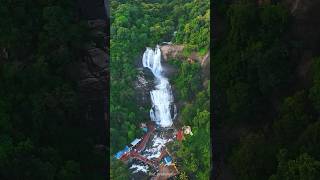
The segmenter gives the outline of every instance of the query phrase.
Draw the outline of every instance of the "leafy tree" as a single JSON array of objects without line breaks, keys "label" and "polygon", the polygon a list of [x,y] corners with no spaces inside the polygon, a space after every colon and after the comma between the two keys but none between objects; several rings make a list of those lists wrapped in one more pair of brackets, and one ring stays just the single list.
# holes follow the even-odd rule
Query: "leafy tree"
[{"label": "leafy tree", "polygon": [[309,97],[312,101],[317,111],[319,111],[320,109],[320,98],[319,94],[320,90],[320,75],[319,71],[320,67],[320,58],[314,58],[313,61],[313,85],[310,90],[309,95]]},{"label": "leafy tree", "polygon": [[[72,67],[71,72],[78,72],[80,67],[73,64],[78,64],[83,57],[84,48],[91,36],[86,22],[76,19],[75,1],[30,1],[26,0],[14,1],[0,1],[0,23],[5,24],[0,31],[0,45],[1,53],[0,62],[0,173],[0,178],[5,180],[26,179],[44,179],[51,180],[60,178],[69,179],[92,179],[103,175],[86,169],[87,165],[91,163],[86,157],[94,159],[98,156],[92,150],[94,141],[87,123],[86,115],[81,108],[84,104],[79,100],[81,96],[78,85],[78,79],[71,76],[70,67]],[[7,56],[3,60],[2,51],[6,52]],[[98,167],[98,161],[92,164]],[[69,174],[78,174],[73,177]],[[84,139],[89,139],[87,143]]]},{"label": "leafy tree", "polygon": [[65,180],[69,179],[71,180],[75,179],[79,179],[81,174],[80,171],[80,165],[77,163],[71,160],[72,161],[67,161],[65,162],[63,167],[62,168],[59,172],[58,177],[58,179]]},{"label": "leafy tree", "polygon": [[129,172],[128,167],[125,166],[122,162],[115,160],[111,158],[110,165],[110,179],[115,180],[125,180],[129,178]]},{"label": "leafy tree", "polygon": [[320,142],[320,123],[318,120],[317,122],[310,124],[304,131],[301,135],[298,141],[298,146],[302,151],[307,153],[313,157],[314,157],[317,159],[318,159],[320,158],[319,153],[320,146],[319,148]]},{"label": "leafy tree", "polygon": [[308,108],[306,100],[306,96],[304,91],[300,91],[302,92],[297,92],[293,97],[289,97],[285,99],[281,107],[280,114],[280,116],[278,120],[274,122],[274,127],[273,127],[275,134],[276,138],[278,138],[278,142],[285,143],[283,144],[294,142],[299,136],[307,126],[307,125],[310,121],[310,116],[308,113]]},{"label": "leafy tree", "polygon": [[[218,130],[223,131],[232,129],[241,130],[242,137],[239,142],[237,137],[224,140],[227,147],[231,149],[232,153],[226,155],[229,160],[227,166],[232,168],[239,179],[315,179],[319,176],[318,163],[319,158],[318,145],[318,130],[319,92],[319,65],[318,58],[313,59],[311,76],[313,81],[309,84],[301,86],[301,81],[294,70],[299,68],[299,64],[294,59],[291,51],[296,49],[290,40],[292,28],[292,21],[297,17],[292,17],[288,8],[281,3],[273,1],[269,3],[259,3],[249,0],[240,0],[228,4],[218,1],[218,16],[222,33],[215,40],[213,59],[213,75],[215,86],[214,104],[219,126],[214,127]],[[278,159],[278,170],[276,166],[275,153],[282,148],[288,149],[287,156]],[[257,129],[264,129],[257,134]]]},{"label": "leafy tree", "polygon": [[[189,100],[193,97],[194,97],[197,91],[199,91],[202,85],[198,82],[201,82],[200,68],[200,64],[196,63],[193,64],[188,62],[183,62],[179,68],[179,72],[178,75],[174,80],[174,84],[178,90],[179,94],[179,98],[181,98],[184,100]],[[186,86],[187,83],[190,86]]]},{"label": "leafy tree", "polygon": [[227,100],[229,107],[229,109],[232,115],[232,117],[234,117],[238,119],[244,119],[249,118],[250,111],[247,110],[250,109],[251,105],[250,98],[248,90],[249,86],[245,83],[243,83],[239,82],[229,89],[227,91]]},{"label": "leafy tree", "polygon": [[275,161],[273,157],[274,151],[273,147],[268,145],[267,141],[263,134],[259,133],[260,134],[256,134],[250,133],[252,134],[248,134],[243,138],[242,138],[239,145],[234,151],[230,157],[230,162],[236,173],[240,179],[250,180],[257,179],[267,179],[273,171]]},{"label": "leafy tree", "polygon": [[306,180],[313,180],[318,179],[318,178],[320,174],[320,162],[316,160],[312,157],[305,153],[301,154],[300,156],[293,160],[289,160],[287,156],[286,155],[287,151],[285,150],[281,150],[278,156],[278,166],[277,173],[271,176],[269,180],[276,180],[280,179],[289,180],[295,179]]}]

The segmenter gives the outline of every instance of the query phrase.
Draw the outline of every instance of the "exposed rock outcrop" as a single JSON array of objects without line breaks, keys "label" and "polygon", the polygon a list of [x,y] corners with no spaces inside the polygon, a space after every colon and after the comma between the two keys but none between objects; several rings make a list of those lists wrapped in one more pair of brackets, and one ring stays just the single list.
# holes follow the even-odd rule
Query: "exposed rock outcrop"
[{"label": "exposed rock outcrop", "polygon": [[160,46],[160,47],[164,61],[167,61],[171,59],[183,60],[187,60],[190,62],[197,61],[203,66],[205,66],[210,59],[210,54],[208,53],[203,57],[199,55],[199,53],[195,51],[191,52],[189,55],[185,55],[184,52],[184,45],[177,45],[169,44],[171,45],[166,45]]},{"label": "exposed rock outcrop", "polygon": [[[195,62],[199,62],[202,68],[201,73],[204,87],[208,87],[208,82],[210,79],[210,52],[207,52],[203,57],[198,54],[200,53],[193,51],[195,52],[191,52],[189,56],[184,55],[184,46],[182,45],[175,45],[172,44],[168,45],[164,45],[160,46],[160,47],[164,61],[168,61],[171,59],[175,59],[185,61],[187,61],[191,63]],[[177,72],[175,71],[170,69],[170,65],[165,68],[168,71],[166,72],[168,76],[171,76],[171,74]],[[164,63],[164,66],[166,66],[166,63]]]},{"label": "exposed rock outcrop", "polygon": [[320,1],[310,0],[285,0],[285,4],[288,8],[292,16],[292,22],[290,30],[288,33],[289,39],[298,45],[292,48],[289,54],[291,59],[299,64],[297,70],[297,74],[299,78],[302,86],[308,86],[312,81],[310,76],[311,62],[312,58],[320,55],[320,19],[320,13],[319,9],[320,5]]},{"label": "exposed rock outcrop", "polygon": [[160,46],[160,47],[164,61],[167,61],[171,59],[184,60],[186,60],[190,62],[198,61],[206,72],[206,76],[207,74],[209,77],[210,69],[210,52],[206,53],[203,57],[198,54],[200,53],[193,51],[195,52],[191,52],[189,56],[184,55],[184,46],[182,45],[177,45],[169,44],[171,45],[166,45]]},{"label": "exposed rock outcrop", "polygon": [[289,9],[293,17],[292,32],[291,32],[293,36],[294,39],[300,41],[302,44],[306,49],[310,49],[310,50],[315,53],[312,54],[319,54],[316,52],[319,52],[320,48],[319,42],[320,40],[320,36],[319,32],[320,28],[320,13],[319,9],[320,5],[320,1],[308,0],[286,0],[285,3]]},{"label": "exposed rock outcrop", "polygon": [[207,81],[210,80],[210,52],[209,52],[202,58],[201,62],[202,70],[202,74],[204,78],[203,82],[204,80],[204,87],[207,87],[208,83]]},{"label": "exposed rock outcrop", "polygon": [[[83,63],[81,63],[81,72],[80,76],[81,78],[80,83],[80,87],[83,93],[84,98],[88,101],[93,101],[105,99],[107,98],[107,94],[108,82],[107,83],[108,68],[107,70],[108,64],[107,65],[108,56],[106,50],[106,48],[102,49],[95,47],[89,46],[87,50],[87,55],[84,59]],[[101,22],[104,22],[100,19],[96,21],[89,21],[89,26],[91,26],[93,33],[94,31],[97,35],[105,33],[102,31],[107,26]],[[97,43],[93,41],[92,45],[96,45]]]},{"label": "exposed rock outcrop", "polygon": [[185,57],[184,55],[183,57],[183,52],[184,46],[182,45],[162,45],[164,46],[160,46],[160,47],[162,54],[164,60],[166,61],[170,59],[184,59]]},{"label": "exposed rock outcrop", "polygon": [[315,1],[313,0],[286,0],[285,2],[287,5],[289,9],[292,14],[298,14],[306,12],[312,5]]},{"label": "exposed rock outcrop", "polygon": [[[75,65],[80,66],[80,71],[78,75],[79,79],[79,88],[81,93],[80,100],[82,108],[82,115],[86,117],[86,122],[84,122],[88,129],[88,132],[92,132],[90,136],[94,139],[95,146],[91,147],[103,156],[105,153],[105,146],[107,138],[107,133],[108,125],[107,121],[109,105],[108,104],[108,91],[109,87],[108,76],[108,64],[109,60],[107,44],[109,39],[108,34],[108,29],[107,25],[109,20],[107,16],[106,7],[103,0],[78,0],[78,5],[79,19],[86,20],[93,36],[90,43],[86,44],[86,49],[81,63]],[[106,173],[107,168],[105,164],[101,164],[101,173]]]}]

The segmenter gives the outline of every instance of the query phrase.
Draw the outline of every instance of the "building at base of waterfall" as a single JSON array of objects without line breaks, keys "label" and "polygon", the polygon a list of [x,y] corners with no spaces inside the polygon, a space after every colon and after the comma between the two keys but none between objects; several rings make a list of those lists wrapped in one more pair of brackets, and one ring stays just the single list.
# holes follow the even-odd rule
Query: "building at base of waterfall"
[{"label": "building at base of waterfall", "polygon": [[168,166],[172,164],[172,157],[168,155],[169,156],[165,156],[163,159],[165,165]]},{"label": "building at base of waterfall", "polygon": [[120,158],[126,155],[126,154],[130,152],[131,149],[127,146],[124,146],[126,147],[122,150],[116,153],[115,157],[118,159],[122,159]]}]

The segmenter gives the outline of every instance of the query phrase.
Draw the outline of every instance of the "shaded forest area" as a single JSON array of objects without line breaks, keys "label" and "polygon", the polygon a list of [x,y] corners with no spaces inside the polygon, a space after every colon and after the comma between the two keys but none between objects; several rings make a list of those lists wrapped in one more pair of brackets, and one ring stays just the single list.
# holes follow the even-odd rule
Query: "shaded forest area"
[{"label": "shaded forest area", "polygon": [[[104,15],[103,1],[90,1],[93,5],[94,11],[85,12],[82,5],[83,1],[70,1],[58,0],[54,1],[30,0],[13,1],[9,0],[0,0],[0,7],[0,142],[0,179],[4,180],[27,179],[59,180],[100,179],[105,179],[106,160],[105,149],[96,148],[97,144],[105,144],[106,134],[104,120],[104,106],[102,98],[96,94],[97,101],[89,101],[79,82],[82,69],[80,64],[85,63],[85,58],[88,57],[87,46],[95,37],[91,33],[87,21],[91,12],[100,12],[91,17],[99,18],[96,15]],[[103,8],[96,8],[98,4]]]},{"label": "shaded forest area", "polygon": [[213,100],[215,119],[215,145],[216,155],[214,163],[217,168],[216,175],[217,179],[228,179],[251,180],[261,179],[278,180],[288,179],[313,180],[319,179],[320,175],[320,125],[319,117],[320,105],[320,93],[319,22],[319,3],[308,1],[262,1],[240,0],[226,2],[218,1],[216,10],[217,24],[216,38],[214,43],[212,68],[214,87],[214,96]]},{"label": "shaded forest area", "polygon": [[[141,131],[138,127],[141,122],[150,121],[149,115],[150,105],[141,105],[139,97],[134,85],[136,79],[138,74],[136,65],[146,47],[153,47],[162,42],[166,42],[170,41],[175,44],[180,44],[186,47],[184,53],[188,55],[193,51],[200,52],[203,56],[209,51],[210,39],[210,5],[209,0],[112,0],[110,1],[111,11],[111,37],[110,46],[111,44],[110,83],[111,89],[110,98],[110,157],[111,161],[110,174],[110,179],[128,179],[130,175],[127,166],[120,161],[114,159],[114,154],[119,150],[132,141],[136,137],[140,137]],[[172,59],[168,60],[179,71],[170,82],[177,93],[176,99],[184,103],[179,111],[181,124],[189,125],[193,127],[194,136],[185,141],[181,144],[176,144],[171,147],[181,149],[174,155],[179,158],[177,166],[181,173],[178,179],[208,179],[210,170],[210,139],[209,100],[210,95],[209,90],[210,84],[208,81],[207,86],[203,86],[201,74],[201,68],[198,62],[194,63],[188,63],[186,59]]]}]

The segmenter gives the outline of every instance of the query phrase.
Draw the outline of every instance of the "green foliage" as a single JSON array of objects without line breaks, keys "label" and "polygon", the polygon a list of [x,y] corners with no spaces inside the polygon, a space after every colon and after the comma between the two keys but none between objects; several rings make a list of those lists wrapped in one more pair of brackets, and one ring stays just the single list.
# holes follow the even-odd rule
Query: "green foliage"
[{"label": "green foliage", "polygon": [[87,168],[87,164],[98,166],[99,161],[92,163],[87,157],[94,159],[98,157],[92,150],[95,137],[90,136],[90,130],[86,121],[85,115],[80,107],[84,104],[79,101],[80,97],[78,80],[70,76],[70,66],[74,72],[80,71],[76,65],[83,56],[84,47],[90,37],[86,22],[76,21],[75,1],[29,1],[25,0],[15,1],[2,0],[0,4],[0,23],[4,25],[0,30],[0,49],[7,52],[8,57],[0,57],[0,169],[0,178],[4,180],[27,179],[42,179],[46,180],[61,179],[96,179],[103,178],[102,174],[98,174],[91,168]]},{"label": "green foliage", "polygon": [[304,91],[300,91],[302,92],[297,92],[294,96],[286,98],[281,106],[280,115],[279,119],[275,121],[273,127],[275,134],[275,136],[279,142],[286,144],[286,143],[290,143],[294,142],[297,138],[307,126],[309,122],[311,117],[308,113],[308,107],[306,104],[306,98],[307,98]]},{"label": "green foliage", "polygon": [[110,167],[110,179],[113,180],[125,180],[129,179],[129,171],[127,166],[120,161],[112,159],[112,157],[111,156]]},{"label": "green foliage", "polygon": [[[228,4],[218,1],[218,13],[223,22],[224,37],[219,37],[214,49],[213,73],[216,96],[214,101],[219,122],[218,130],[223,131],[234,130],[234,136],[241,135],[240,142],[237,137],[223,139],[227,149],[231,149],[231,153],[226,155],[228,160],[227,168],[232,168],[237,179],[268,179],[272,180],[285,179],[319,179],[319,127],[318,116],[320,108],[320,72],[319,58],[314,58],[312,66],[312,85],[302,85],[294,70],[300,68],[289,53],[292,52],[292,43],[287,41],[292,35],[291,17],[287,7],[275,2],[258,4],[250,0],[241,0]],[[275,153],[280,151],[278,162],[278,168]],[[185,117],[194,112],[185,112]],[[283,147],[287,151],[281,151]]]},{"label": "green foliage", "polygon": [[304,131],[301,135],[298,141],[298,146],[301,150],[302,151],[307,153],[318,160],[319,158],[320,160],[320,121],[317,121],[317,122],[310,124]]},{"label": "green foliage", "polygon": [[184,171],[180,171],[180,173],[178,177],[179,180],[188,180],[188,177]]},{"label": "green foliage", "polygon": [[252,34],[256,29],[255,25],[256,25],[258,20],[257,17],[257,11],[253,3],[249,3],[244,1],[240,1],[239,3],[235,3],[231,5],[227,13],[228,15],[230,26],[230,30],[228,39],[230,43],[235,43],[234,45],[240,47],[243,45],[245,46],[250,39],[252,39]]},{"label": "green foliage", "polygon": [[267,40],[275,37],[275,34],[281,34],[285,32],[287,24],[289,19],[288,20],[289,13],[287,9],[281,5],[277,4],[278,5],[266,5],[262,6],[262,10],[260,14],[261,23],[262,25],[260,31],[262,32],[261,35],[263,39]]},{"label": "green foliage", "polygon": [[[179,168],[181,168],[183,172],[187,173],[189,177],[194,177],[197,179],[205,179],[209,177],[211,164],[210,159],[211,154],[210,153],[210,136],[209,132],[210,128],[201,126],[203,127],[192,126],[193,128],[193,136],[188,136],[186,140],[181,144],[180,149],[176,152],[177,157],[182,160],[180,165],[179,163]],[[209,123],[209,112],[204,112],[196,117],[195,116],[196,121],[203,121]]]},{"label": "green foliage", "polygon": [[201,49],[208,49],[210,44],[210,1],[206,0],[195,0],[185,3],[181,3],[179,7],[176,7],[173,12],[173,16],[179,17],[178,21],[179,23],[174,41],[178,43],[187,45],[186,49],[190,49],[197,51]]},{"label": "green foliage", "polygon": [[74,180],[79,179],[81,174],[80,171],[80,165],[77,163],[73,161],[66,161],[64,165],[60,171],[59,170],[58,179],[61,180]]},{"label": "green foliage", "polygon": [[309,97],[312,101],[317,111],[320,111],[320,72],[319,74],[320,66],[320,58],[315,58],[314,57],[312,66],[313,68],[313,85],[310,90]]},{"label": "green foliage", "polygon": [[277,173],[271,176],[269,180],[315,180],[319,178],[320,174],[320,162],[316,160],[312,157],[309,155],[305,153],[301,154],[300,156],[293,160],[289,160],[287,156],[287,151],[282,149],[278,155],[278,166]]},{"label": "green foliage", "polygon": [[181,64],[178,68],[178,75],[173,79],[173,83],[176,88],[177,88],[179,95],[177,98],[181,98],[183,100],[189,100],[195,96],[195,93],[199,91],[202,85],[200,82],[201,82],[201,75],[200,70],[201,68],[199,63],[190,63],[185,61],[181,63]]},{"label": "green foliage", "polygon": [[[199,86],[199,88],[194,91],[198,93],[194,96],[190,97],[191,101],[183,106],[181,108],[181,114],[180,118],[183,124],[191,126],[193,134],[193,136],[187,136],[185,140],[180,145],[176,155],[179,159],[178,168],[182,170],[185,174],[178,176],[182,179],[189,177],[190,179],[194,178],[199,179],[207,179],[209,176],[211,168],[210,159],[211,156],[210,151],[211,147],[210,140],[210,115],[209,111],[210,105],[210,96],[209,85],[206,90],[202,88],[200,76],[198,81],[190,81],[189,88],[193,86]],[[182,73],[187,71],[180,70],[177,76],[179,80],[175,80],[173,83],[174,86],[180,93],[184,86],[179,86],[179,82],[186,81],[189,77],[193,77]],[[200,69],[192,73],[196,78],[201,73]],[[187,64],[186,62],[180,64],[180,69],[183,69]],[[193,64],[189,64],[189,66],[193,66]]]},{"label": "green foliage", "polygon": [[250,114],[249,115],[250,111],[246,111],[251,108],[250,96],[248,88],[249,88],[248,84],[239,82],[237,83],[229,89],[227,91],[227,101],[231,112],[233,117],[237,119],[244,119],[249,118]]},{"label": "green foliage", "polygon": [[[285,89],[292,80],[292,69],[288,59],[286,41],[282,38],[287,26],[288,16],[285,9],[280,5],[265,5],[258,9],[252,2],[242,1],[236,3],[232,3],[228,9],[227,18],[228,25],[227,34],[227,38],[216,45],[213,64],[214,69],[213,74],[217,89],[217,95],[221,102],[221,106],[226,106],[226,108],[221,116],[226,118],[226,122],[233,123],[253,122],[258,123],[262,121],[263,114],[268,113],[269,100],[271,96],[279,96]],[[271,21],[274,23],[271,27],[266,23]]]},{"label": "green foliage", "polygon": [[274,165],[275,160],[273,156],[274,151],[273,147],[269,145],[264,136],[260,133],[258,134],[249,134],[242,138],[239,147],[235,149],[230,158],[230,162],[240,180],[248,180],[263,179],[267,179],[272,172]]}]

